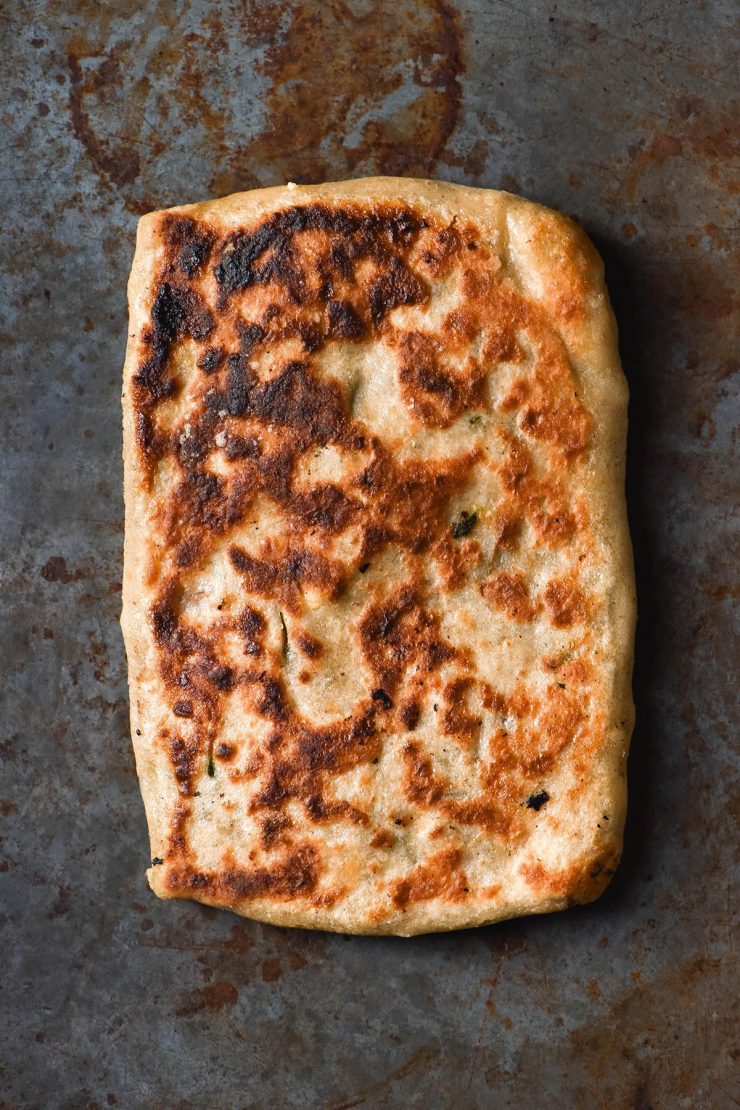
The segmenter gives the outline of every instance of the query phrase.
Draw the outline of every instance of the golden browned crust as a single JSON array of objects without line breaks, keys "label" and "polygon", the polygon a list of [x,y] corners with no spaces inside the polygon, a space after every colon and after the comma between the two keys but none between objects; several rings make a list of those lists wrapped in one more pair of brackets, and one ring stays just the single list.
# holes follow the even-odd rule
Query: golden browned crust
[{"label": "golden browned crust", "polygon": [[129,661],[133,738],[152,844],[151,886],[162,897],[190,897],[274,923],[352,932],[408,934],[467,926],[590,900],[601,892],[619,860],[625,805],[625,763],[632,723],[630,682],[635,602],[623,487],[627,395],[599,258],[577,225],[553,212],[508,194],[423,181],[380,178],[321,186],[266,189],[143,217],[129,288],[131,322],[123,389],[126,522],[123,627]]}]

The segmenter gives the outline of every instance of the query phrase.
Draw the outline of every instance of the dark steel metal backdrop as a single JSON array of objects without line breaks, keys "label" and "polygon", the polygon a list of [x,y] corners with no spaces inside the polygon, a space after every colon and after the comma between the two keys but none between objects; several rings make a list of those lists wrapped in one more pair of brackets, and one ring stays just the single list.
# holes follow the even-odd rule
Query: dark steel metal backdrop
[{"label": "dark steel metal backdrop", "polygon": [[[732,1012],[738,985],[732,947],[733,802],[738,801],[733,729],[737,683],[737,490],[732,473],[738,409],[733,352],[737,274],[738,108],[736,8],[731,0],[557,3],[498,0],[301,0],[207,3],[196,0],[14,0],[2,14],[3,350],[1,369],[2,747],[0,1104],[11,1107],[576,1107],[726,1107],[739,1098]],[[631,802],[625,861],[609,893],[589,908],[475,931],[406,941],[353,939],[264,927],[188,903],[158,903],[145,886],[146,828],[128,739],[125,667],[118,625],[122,529],[119,386],[126,334],[125,290],[137,213],[285,179],[311,181],[374,173],[425,175],[518,191],[579,216],[606,258],[632,396],[628,487],[639,583],[640,623],[635,683],[638,719],[630,768]]]}]

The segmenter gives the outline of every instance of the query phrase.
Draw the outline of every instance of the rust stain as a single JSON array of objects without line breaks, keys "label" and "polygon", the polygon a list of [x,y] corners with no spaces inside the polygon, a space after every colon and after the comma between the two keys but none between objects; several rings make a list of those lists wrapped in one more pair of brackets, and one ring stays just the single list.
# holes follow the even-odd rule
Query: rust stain
[{"label": "rust stain", "polygon": [[482,930],[480,938],[491,953],[495,962],[492,972],[481,979],[481,984],[492,988],[486,1004],[487,1011],[494,1013],[496,1008],[493,988],[497,986],[502,966],[508,966],[513,958],[527,952],[529,945],[526,921],[513,921],[499,924]]},{"label": "rust stain", "polygon": [[[226,169],[212,182],[215,193],[229,192],[254,182],[254,166],[270,166],[276,179],[313,182],[361,173],[375,173],[424,175],[433,171],[458,120],[460,97],[459,73],[464,69],[457,16],[446,0],[428,0],[370,7],[361,13],[336,0],[321,4],[299,3],[282,42],[274,29],[261,71],[272,81],[265,100],[267,124],[260,136],[230,159]],[[252,18],[264,35],[268,9],[277,21],[283,10],[263,1],[247,8],[246,33],[250,35]],[[332,64],[326,65],[327,51],[331,52]]]},{"label": "rust stain", "polygon": [[[111,45],[104,18],[93,13],[84,39],[76,37],[68,43],[69,105],[71,127],[101,178],[135,214],[212,193],[217,195],[291,179],[307,183],[369,173],[428,176],[442,159],[476,176],[483,172],[488,146],[480,139],[463,158],[444,154],[461,112],[462,34],[456,12],[445,0],[401,0],[393,5],[371,5],[360,11],[340,1],[275,5],[265,0],[227,4],[224,11],[204,14],[193,31],[159,4],[150,23],[168,28],[166,41],[150,48],[145,67],[141,65],[142,35]],[[260,57],[254,68],[269,83],[260,106],[265,116],[259,132],[254,134],[254,111],[245,109],[239,77],[256,51]],[[175,98],[155,94],[163,82],[178,92]],[[178,159],[188,168],[186,176],[172,174]],[[189,193],[172,195],[172,180]],[[235,32],[226,37],[223,21]]]},{"label": "rust stain", "polygon": [[[738,298],[737,289],[726,281],[728,275],[726,268],[718,264],[718,260],[709,259],[694,253],[691,258],[691,265],[686,267],[680,287],[671,288],[665,301],[678,313],[690,311],[707,326],[711,322],[731,317],[736,311]],[[715,350],[723,349],[725,340],[732,342],[731,335],[722,338],[722,346],[718,341]]]},{"label": "rust stain", "polygon": [[407,1062],[360,1094],[347,1100],[333,1101],[324,1105],[326,1110],[348,1110],[361,1105],[395,1083],[406,1078],[420,1068],[424,1067],[430,1069],[434,1067],[441,1054],[439,1049],[430,1045],[423,1045],[412,1054]]},{"label": "rust stain", "polygon": [[[641,1094],[634,1104],[637,1108],[654,1105],[650,1091],[661,1091],[660,1105],[678,1105],[701,1089],[707,1060],[719,1060],[724,1052],[734,1052],[734,1029],[729,1020],[703,1023],[704,1053],[695,1051],[695,1027],[689,1022],[678,1021],[675,1016],[680,1005],[688,1005],[693,992],[699,983],[711,998],[711,988],[706,981],[718,980],[723,973],[720,961],[697,955],[649,981],[639,974],[629,975],[624,997],[600,1020],[591,1020],[574,1031],[559,1051],[563,1059],[589,1059],[589,1081],[583,1096],[589,1105],[604,1106],[610,1105],[603,1099],[604,1084],[611,1081],[615,1073],[614,1042],[610,1041],[607,1030],[613,1028],[643,1030],[644,1042],[651,1044],[650,1071],[646,1069],[646,1059],[634,1043],[623,1043],[620,1050],[620,1069],[623,1086],[628,1085],[631,1077]],[[666,1021],[665,1014],[674,1014],[673,1018]]]},{"label": "rust stain", "polygon": [[442,157],[445,165],[452,167],[461,167],[468,176],[481,177],[485,171],[489,150],[489,143],[484,139],[477,139],[469,150],[464,156],[457,156],[445,151]]},{"label": "rust stain", "polygon": [[72,888],[68,886],[63,885],[58,888],[57,898],[48,916],[51,919],[62,917],[67,915],[71,907],[71,900]]},{"label": "rust stain", "polygon": [[105,58],[98,70],[86,79],[79,59],[71,52],[68,56],[68,65],[70,77],[70,109],[73,132],[85,147],[99,170],[113,185],[121,187],[128,185],[138,177],[140,170],[140,158],[137,150],[125,143],[117,144],[111,150],[96,134],[84,109],[84,97],[94,91],[100,94],[102,89],[109,90],[111,86],[120,86],[120,70],[116,59],[111,55]]},{"label": "rust stain", "polygon": [[[718,178],[725,164],[731,164],[740,155],[740,129],[737,122],[739,115],[737,102],[729,102],[721,113],[709,108],[700,97],[682,97],[677,100],[672,118],[667,129],[653,134],[649,139],[642,139],[629,150],[630,160],[621,188],[629,200],[634,201],[644,175],[674,160],[706,166],[709,177],[714,180]],[[728,180],[727,185],[730,192],[732,183]]]},{"label": "rust stain", "polygon": [[630,153],[631,159],[624,182],[624,189],[629,199],[634,199],[640,181],[644,172],[654,166],[660,166],[669,159],[677,157],[683,153],[683,145],[681,140],[672,135],[660,134],[654,136],[647,145],[642,139]]},{"label": "rust stain", "polygon": [[338,0],[321,4],[305,3],[295,6],[286,35],[281,36],[279,27],[284,15],[284,7],[260,0],[246,8],[245,31],[250,38],[256,28],[261,38],[270,35],[262,72],[271,82],[265,101],[267,124],[259,137],[227,158],[227,166],[213,181],[213,190],[220,194],[259,183],[255,169],[269,167],[275,180],[296,179],[305,183],[368,172],[396,175],[428,175],[439,160],[459,116],[461,90],[458,78],[462,70],[461,36],[455,12],[444,0],[403,1],[388,7],[371,5],[364,11],[353,10]]},{"label": "rust stain", "polygon": [[[141,948],[187,952],[194,966],[200,970],[205,986],[199,989],[179,994],[176,1016],[189,1017],[209,1011],[225,1010],[236,1003],[239,989],[246,984],[275,983],[289,971],[301,971],[309,966],[309,958],[322,952],[326,943],[325,935],[301,932],[291,936],[291,931],[239,919],[232,924],[228,935],[204,939],[199,918],[181,918],[174,926],[159,930],[156,922],[152,929],[142,929],[136,941]],[[142,913],[148,908],[137,903]]]},{"label": "rust stain", "polygon": [[254,945],[253,925],[249,922],[245,921],[238,921],[231,927],[231,935],[229,939],[224,941],[221,946],[224,951],[232,952],[239,955],[242,955],[249,951]]},{"label": "rust stain", "polygon": [[270,983],[274,982],[282,978],[283,971],[279,961],[273,957],[264,961],[261,967],[261,974],[264,981]]},{"label": "rust stain", "polygon": [[235,986],[227,980],[222,980],[197,990],[189,992],[181,1006],[175,1012],[177,1017],[190,1017],[204,1011],[215,1013],[234,1006],[238,999],[238,992]]},{"label": "rust stain", "polygon": [[60,556],[51,556],[44,564],[41,568],[39,573],[42,578],[51,583],[57,583],[68,584],[86,577],[85,572],[79,568],[72,571],[68,568],[64,557]]}]

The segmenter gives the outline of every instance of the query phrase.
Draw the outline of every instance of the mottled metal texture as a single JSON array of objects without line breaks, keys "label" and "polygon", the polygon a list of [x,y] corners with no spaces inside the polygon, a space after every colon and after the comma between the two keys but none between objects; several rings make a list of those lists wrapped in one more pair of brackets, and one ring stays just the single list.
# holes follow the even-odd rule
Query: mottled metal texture
[{"label": "mottled metal texture", "polygon": [[[731,1013],[738,985],[732,954],[733,803],[738,792],[732,743],[737,675],[737,489],[732,483],[738,401],[732,375],[738,179],[736,8],[732,3],[609,3],[410,0],[95,3],[15,0],[3,17],[3,143],[2,578],[2,1065],[0,1096],[8,1106],[79,1107],[726,1107],[739,1097]],[[641,604],[635,687],[639,717],[629,774],[632,792],[625,861],[610,891],[592,907],[472,932],[407,941],[350,939],[267,928],[189,903],[157,903],[146,887],[147,839],[127,730],[125,667],[118,625],[122,528],[119,390],[126,331],[125,289],[138,212],[288,178],[310,181],[379,171],[439,177],[518,191],[579,216],[605,255],[632,393],[628,486]]]}]

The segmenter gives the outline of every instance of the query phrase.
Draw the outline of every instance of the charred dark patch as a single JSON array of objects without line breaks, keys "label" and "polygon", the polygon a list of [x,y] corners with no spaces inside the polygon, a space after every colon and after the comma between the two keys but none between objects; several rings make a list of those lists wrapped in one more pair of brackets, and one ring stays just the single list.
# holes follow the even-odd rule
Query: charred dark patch
[{"label": "charred dark patch", "polygon": [[399,716],[406,729],[412,731],[417,727],[421,714],[421,709],[418,703],[414,701],[410,701],[403,705],[400,711]]},{"label": "charred dark patch", "polygon": [[270,381],[259,385],[253,390],[249,405],[250,414],[266,422],[291,427],[305,432],[314,440],[335,442],[343,437],[346,423],[346,418],[343,395],[339,387],[332,382],[320,382],[310,372],[306,363],[297,360],[287,364],[281,373]]},{"label": "charred dark patch", "polygon": [[457,901],[463,898],[468,889],[466,876],[460,868],[462,854],[460,850],[455,848],[445,850],[435,855],[426,863],[415,868],[408,877],[395,882],[392,887],[392,902],[398,909],[406,909],[410,903],[439,898],[445,901]]},{"label": "charred dark patch", "polygon": [[229,666],[217,665],[215,666],[209,666],[206,670],[206,675],[208,679],[218,690],[227,691],[232,687],[234,680],[234,672]]},{"label": "charred dark patch", "polygon": [[441,726],[444,733],[464,743],[469,741],[477,734],[481,724],[481,718],[470,711],[467,702],[468,695],[473,688],[474,682],[467,676],[456,678],[446,684],[444,692],[444,707],[441,717]]},{"label": "charred dark patch", "polygon": [[303,344],[304,349],[307,354],[312,354],[319,350],[323,343],[323,334],[321,329],[317,323],[310,322],[299,323],[297,330]]},{"label": "charred dark patch", "polygon": [[415,740],[406,744],[403,750],[403,755],[406,766],[406,795],[411,802],[418,805],[433,806],[440,800],[446,788],[446,781],[434,774],[431,759],[422,750],[420,746]]},{"label": "charred dark patch", "polygon": [[226,402],[227,410],[232,417],[245,417],[249,410],[249,396],[252,377],[245,358],[240,355],[230,355],[227,360],[227,379]]},{"label": "charred dark patch", "polygon": [[182,466],[186,468],[193,468],[204,460],[210,449],[209,438],[204,428],[197,427],[182,430],[177,437],[177,455]]},{"label": "charred dark patch", "polygon": [[177,618],[169,603],[164,600],[156,602],[152,610],[152,620],[156,639],[161,646],[168,646],[174,639],[177,629]]},{"label": "charred dark patch", "polygon": [[226,505],[223,480],[215,474],[200,470],[191,470],[186,475],[177,488],[178,519],[184,519],[189,525],[217,531],[223,528]]},{"label": "charred dark patch", "polygon": [[277,598],[292,612],[300,612],[303,590],[307,587],[313,587],[330,596],[335,596],[342,579],[342,571],[338,565],[316,551],[286,548],[280,555],[255,557],[235,546],[229,548],[229,557],[234,567],[243,576],[246,588],[252,593],[269,598]]},{"label": "charred dark patch", "polygon": [[286,830],[292,826],[292,820],[286,815],[280,814],[278,815],[269,815],[263,818],[261,822],[261,836],[264,847],[270,849],[277,843],[281,841]]},{"label": "charred dark patch", "polygon": [[[164,376],[164,368],[168,350],[167,344],[162,343],[151,357],[144,361],[134,378],[134,383],[148,393],[153,401],[160,401],[173,396],[176,390],[176,384],[174,379]],[[147,429],[150,433],[150,438],[147,446],[151,448],[151,421]],[[142,415],[146,416],[145,411]]]},{"label": "charred dark patch", "polygon": [[[292,286],[294,298],[300,302],[304,297],[295,289],[296,271],[292,250],[293,240],[303,232],[320,231],[342,240],[343,253],[333,255],[347,273],[347,260],[378,254],[379,250],[388,250],[398,243],[407,245],[419,225],[418,219],[410,212],[389,210],[387,214],[367,215],[347,209],[338,209],[318,204],[284,209],[275,213],[252,231],[240,231],[231,236],[214,271],[217,281],[227,295],[255,284],[264,284],[273,280]],[[380,294],[383,300],[414,295],[413,276],[407,270],[408,278],[396,273],[386,294]],[[396,300],[396,303],[416,303],[410,300]]]},{"label": "charred dark patch", "polygon": [[216,874],[210,874],[195,870],[187,866],[171,868],[167,876],[167,887],[172,892],[191,892],[207,894],[232,904],[259,897],[285,898],[306,897],[315,891],[319,883],[320,862],[317,850],[310,845],[305,844],[287,851],[283,859],[271,868],[242,868],[234,864],[228,865]]},{"label": "charred dark patch", "polygon": [[535,794],[529,796],[526,802],[526,807],[533,810],[538,811],[549,801],[550,797],[547,791],[543,790]]},{"label": "charred dark patch", "polygon": [[226,458],[231,461],[243,459],[254,459],[260,456],[260,444],[256,437],[252,436],[239,436],[232,434],[228,434],[225,449]]},{"label": "charred dark patch", "polygon": [[392,338],[401,359],[398,374],[400,392],[413,417],[429,427],[447,427],[473,405],[483,406],[484,402],[483,392],[484,374],[477,362],[469,360],[463,369],[453,371],[443,365],[440,345],[434,337],[418,331],[408,331]]},{"label": "charred dark patch", "polygon": [[297,632],[294,638],[294,641],[301,652],[308,658],[314,660],[319,659],[322,655],[324,651],[324,647],[321,641],[303,629]]},{"label": "charred dark patch", "polygon": [[203,304],[197,293],[191,288],[163,282],[158,289],[151,312],[152,319],[158,335],[169,342],[184,336],[200,339],[205,338],[213,328],[214,322],[211,313]]},{"label": "charred dark patch", "polygon": [[405,305],[415,305],[423,302],[427,295],[424,284],[399,258],[394,257],[388,270],[374,281],[370,288],[369,295],[370,315],[373,323],[376,327],[392,309]]},{"label": "charred dark patch", "polygon": [[172,255],[171,269],[179,269],[187,278],[193,278],[202,268],[206,262],[215,239],[214,233],[187,216],[166,215],[163,220],[163,231]]},{"label": "charred dark patch", "polygon": [[246,324],[239,320],[238,325],[240,337],[240,353],[247,359],[267,335],[263,327],[253,322]]},{"label": "charred dark patch", "polygon": [[310,528],[315,527],[336,534],[342,531],[359,513],[361,506],[357,501],[347,496],[341,488],[332,484],[324,484],[304,494],[293,494],[288,501],[290,509],[303,524]]},{"label": "charred dark patch", "polygon": [[421,606],[419,595],[412,586],[400,587],[386,602],[369,607],[360,623],[359,634],[364,656],[379,681],[378,690],[390,699],[408,668],[415,664],[423,672],[431,673],[456,655],[454,649],[444,641],[439,629],[439,618]]},{"label": "charred dark patch", "polygon": [[192,793],[192,783],[197,769],[198,757],[198,751],[197,746],[186,742],[180,736],[170,740],[170,758],[173,766],[175,777],[179,786],[180,793],[186,795]]},{"label": "charred dark patch", "polygon": [[313,794],[304,799],[304,806],[311,819],[318,824],[339,819],[344,819],[359,825],[368,825],[368,816],[349,802],[343,801],[331,801],[318,794]]},{"label": "charred dark patch", "polygon": [[214,321],[211,313],[194,290],[186,286],[165,281],[158,286],[151,311],[152,329],[145,333],[144,340],[152,353],[143,363],[134,378],[134,384],[150,395],[150,402],[160,401],[174,394],[176,387],[173,379],[165,374],[166,364],[172,343],[181,338],[188,336],[198,340],[204,339],[213,329]]},{"label": "charred dark patch", "polygon": [[177,545],[175,553],[175,562],[178,567],[185,568],[193,565],[197,560],[200,553],[202,544],[200,538],[194,535],[190,535]]},{"label": "charred dark patch", "polygon": [[245,654],[254,656],[261,653],[263,640],[266,624],[264,617],[258,610],[248,606],[242,612],[237,622],[238,627],[244,638],[245,648]]},{"label": "charred dark patch", "polygon": [[262,673],[258,679],[258,697],[256,703],[256,708],[259,713],[269,719],[279,724],[288,720],[290,716],[290,712],[285,694],[281,684],[277,679],[266,673]]},{"label": "charred dark patch", "polygon": [[328,335],[336,339],[357,339],[363,336],[365,327],[361,318],[349,302],[330,300],[327,306],[328,318]]},{"label": "charred dark patch", "polygon": [[219,878],[219,883],[236,899],[247,899],[262,895],[289,898],[308,895],[317,888],[320,871],[318,852],[311,845],[303,845],[292,850],[281,864],[272,869],[226,869]]},{"label": "charred dark patch", "polygon": [[225,357],[225,352],[220,347],[213,347],[207,349],[198,361],[198,366],[204,373],[209,374],[214,373],[221,365]]},{"label": "charred dark patch", "polygon": [[360,490],[371,494],[374,511],[366,525],[362,554],[365,559],[374,554],[388,542],[397,542],[414,554],[422,554],[447,530],[448,503],[479,458],[479,449],[453,460],[436,463],[408,462],[400,468],[382,445],[375,443],[373,461],[357,478],[356,483]]}]

